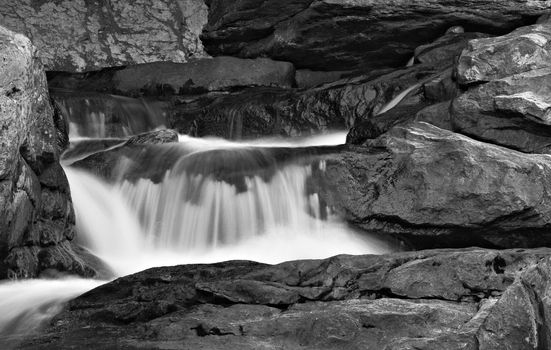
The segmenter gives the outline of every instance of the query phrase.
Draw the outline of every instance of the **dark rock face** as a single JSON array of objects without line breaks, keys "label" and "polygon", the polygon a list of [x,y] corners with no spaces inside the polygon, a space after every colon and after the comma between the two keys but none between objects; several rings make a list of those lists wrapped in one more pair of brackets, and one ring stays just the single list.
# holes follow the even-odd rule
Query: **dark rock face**
[{"label": "dark rock face", "polygon": [[0,278],[21,278],[34,277],[46,270],[55,269],[92,277],[95,273],[72,243],[74,235],[74,216],[68,184],[59,162],[59,154],[65,144],[65,138],[62,119],[52,108],[48,95],[45,75],[35,49],[27,38],[0,27],[0,107],[1,111],[0,156]]},{"label": "dark rock face", "polygon": [[368,141],[362,147],[351,147],[346,151],[327,157],[326,172],[317,174],[323,179],[320,191],[331,189],[325,196],[325,201],[336,208],[350,222],[367,230],[398,235],[416,247],[484,246],[491,247],[517,247],[538,246],[551,244],[549,208],[551,165],[548,155],[530,155],[477,141],[455,133],[443,130],[426,123],[416,123],[405,127],[396,127],[377,139]]},{"label": "dark rock face", "polygon": [[47,70],[74,71],[94,70],[112,66],[161,61],[184,62],[190,58],[205,56],[199,35],[207,19],[207,8],[202,0],[171,0],[150,2],[142,0],[128,0],[111,2],[97,1],[50,1],[22,0],[14,2],[7,1],[0,4],[0,21],[2,25],[27,35],[40,50],[39,54]]},{"label": "dark rock face", "polygon": [[389,5],[386,1],[310,0],[286,0],[275,2],[263,2],[261,6],[257,0],[210,0],[208,22],[201,38],[208,53],[212,55],[229,55],[243,57],[263,57],[292,62],[298,68],[307,68],[317,70],[348,70],[361,67],[368,70],[386,67],[404,66],[413,54],[416,47],[431,41],[443,34],[449,26],[460,25],[467,31],[503,34],[521,25],[534,23],[539,15],[550,9],[546,2],[518,1],[475,1],[465,0],[452,2],[430,1],[396,1]]},{"label": "dark rock face", "polygon": [[306,135],[326,130],[348,128],[380,110],[392,99],[411,86],[438,73],[440,67],[436,68],[429,65],[419,65],[410,69],[397,70],[391,73],[379,72],[343,79],[315,88],[305,90],[273,89],[249,89],[229,94],[213,94],[190,100],[185,98],[175,99],[168,125],[182,133],[198,136],[220,136],[232,139],[257,137],[263,135],[280,135],[289,136]]},{"label": "dark rock face", "polygon": [[459,59],[457,70],[458,82],[465,84],[477,84],[453,101],[451,112],[453,128],[456,131],[480,140],[531,153],[549,153],[551,143],[550,114],[551,100],[549,99],[550,91],[551,64],[550,55],[551,26],[547,24],[524,27],[502,37],[476,40],[471,41]]},{"label": "dark rock face", "polygon": [[107,69],[102,71],[78,74],[52,73],[49,82],[49,87],[76,90],[107,92],[126,96],[169,95],[195,94],[213,91],[221,91],[250,86],[269,86],[289,88],[294,85],[295,73],[293,65],[287,62],[278,62],[263,58],[255,59],[241,59],[230,57],[217,57],[210,59],[200,59],[185,63],[159,62]]},{"label": "dark rock face", "polygon": [[[445,69],[439,68],[433,63],[422,66],[417,65],[407,69],[414,78],[410,86],[405,89],[395,99],[396,104],[391,109],[383,108],[368,114],[351,128],[347,136],[347,143],[359,145],[370,139],[374,139],[387,132],[395,126],[406,124],[414,120],[428,122],[438,126],[451,129],[450,116],[440,103],[447,101],[456,95],[458,89],[452,78],[452,67],[446,68],[445,62],[440,62]],[[416,75],[422,67],[430,67],[436,73],[428,76]]]},{"label": "dark rock face", "polygon": [[548,259],[549,249],[499,251],[471,249],[467,250],[435,250],[376,256],[340,256],[321,261],[313,260],[289,262],[273,266],[240,261],[206,265],[196,265],[156,268],[122,278],[93,290],[70,302],[69,307],[52,321],[51,326],[41,334],[21,345],[21,349],[66,349],[85,346],[100,349],[116,347],[124,349],[151,348],[196,349],[270,349],[277,347],[288,349],[479,349],[541,349],[547,346],[550,335],[543,323],[550,310],[549,295],[549,273],[551,265]]}]

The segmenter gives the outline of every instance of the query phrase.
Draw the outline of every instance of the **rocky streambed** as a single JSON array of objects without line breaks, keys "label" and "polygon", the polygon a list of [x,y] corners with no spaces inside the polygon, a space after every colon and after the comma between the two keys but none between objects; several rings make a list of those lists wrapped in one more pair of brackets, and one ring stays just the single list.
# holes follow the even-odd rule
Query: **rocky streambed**
[{"label": "rocky streambed", "polygon": [[[236,188],[236,196],[251,191],[253,178],[268,184],[282,174],[303,174],[310,216],[324,220],[330,213],[358,231],[395,242],[391,253],[379,255],[342,255],[320,260],[300,260],[271,265],[247,261],[157,267],[115,279],[70,301],[63,310],[35,334],[9,338],[5,346],[27,349],[500,349],[546,349],[551,346],[549,288],[551,229],[551,128],[551,26],[549,1],[418,1],[386,3],[379,1],[163,1],[150,8],[141,2],[97,3],[42,1],[0,5],[0,24],[31,37],[0,29],[1,148],[0,153],[0,277],[28,278],[66,273],[106,279],[114,274],[80,242],[69,187],[59,160],[63,157],[74,168],[91,172],[109,184],[147,185],[149,190],[183,169],[195,177],[207,176],[221,188]],[[208,146],[197,153],[196,144],[183,147],[177,138],[214,136],[250,142],[259,137],[301,137],[337,129],[347,131],[346,144],[326,146],[231,146],[231,150]],[[175,198],[188,196],[198,202],[193,190],[181,191]],[[201,177],[194,190],[209,184]],[[62,18],[65,25],[55,30],[53,24]],[[70,130],[77,131],[67,149]]]}]

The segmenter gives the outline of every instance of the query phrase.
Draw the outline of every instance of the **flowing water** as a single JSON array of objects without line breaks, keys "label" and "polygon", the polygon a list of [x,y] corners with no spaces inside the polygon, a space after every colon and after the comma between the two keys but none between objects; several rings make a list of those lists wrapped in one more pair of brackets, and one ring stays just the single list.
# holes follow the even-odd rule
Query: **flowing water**
[{"label": "flowing water", "polygon": [[[151,267],[190,263],[206,263],[237,259],[246,259],[269,263],[298,259],[324,258],[339,254],[380,254],[393,250],[392,246],[376,238],[357,232],[332,214],[316,193],[308,187],[308,181],[314,171],[325,171],[325,162],[278,162],[278,155],[282,152],[293,153],[293,147],[304,148],[319,145],[333,145],[344,143],[346,134],[342,132],[294,140],[268,139],[244,142],[232,142],[220,139],[198,139],[181,135],[179,143],[152,147],[153,156],[137,160],[140,169],[151,169],[162,172],[160,176],[136,175],[136,164],[120,164],[118,181],[108,183],[86,172],[66,167],[76,214],[79,243],[106,262],[118,277]],[[51,280],[37,280],[0,283],[0,343],[5,342],[15,334],[30,332],[57,313],[67,301],[104,282],[74,278]],[[78,127],[71,135],[79,134],[88,127]],[[91,123],[99,129],[100,122],[91,118]],[[101,131],[90,136],[105,136]],[[169,164],[160,167],[160,160]]]}]

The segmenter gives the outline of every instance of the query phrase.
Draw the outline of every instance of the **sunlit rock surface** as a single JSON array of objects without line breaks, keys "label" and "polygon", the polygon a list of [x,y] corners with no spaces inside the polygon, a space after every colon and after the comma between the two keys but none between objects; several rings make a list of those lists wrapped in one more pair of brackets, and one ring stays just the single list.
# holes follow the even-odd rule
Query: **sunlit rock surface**
[{"label": "sunlit rock surface", "polygon": [[189,58],[205,56],[199,36],[207,19],[207,8],[202,0],[172,0],[160,1],[132,0],[116,1],[82,0],[44,1],[23,0],[19,1],[5,1],[0,4],[0,22],[3,26],[27,35],[40,50],[39,54],[47,70],[78,71],[93,70],[106,67],[160,61],[186,62]]}]

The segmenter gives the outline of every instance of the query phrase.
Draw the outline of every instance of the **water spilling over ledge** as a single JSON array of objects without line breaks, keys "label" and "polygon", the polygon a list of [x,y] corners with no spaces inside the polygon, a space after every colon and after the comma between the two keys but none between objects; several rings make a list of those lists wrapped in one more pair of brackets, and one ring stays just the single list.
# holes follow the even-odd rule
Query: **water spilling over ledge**
[{"label": "water spilling over ledge", "polygon": [[[105,261],[118,277],[158,266],[199,263],[210,263],[231,260],[250,260],[268,263],[278,263],[291,260],[324,258],[340,254],[380,254],[395,250],[392,244],[356,231],[331,213],[329,209],[307,185],[313,171],[324,171],[324,161],[307,162],[296,161],[286,155],[294,153],[307,155],[311,147],[323,145],[337,145],[343,142],[346,133],[340,133],[297,139],[275,139],[235,142],[218,139],[198,139],[181,135],[179,143],[148,147],[138,153],[143,156],[136,161],[129,158],[117,164],[115,181],[108,182],[82,170],[65,167],[70,186],[77,220],[78,241],[92,253]],[[30,332],[59,311],[65,301],[102,283],[98,281],[60,279],[10,283],[0,286],[0,292],[12,293],[19,288],[29,292],[15,299],[10,299],[11,312],[0,319],[1,335],[18,333],[25,324]],[[49,298],[40,297],[45,289]],[[141,174],[135,163],[146,172]]]}]

